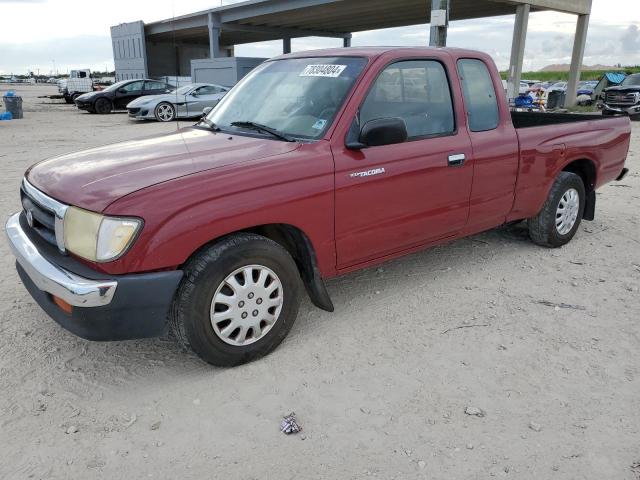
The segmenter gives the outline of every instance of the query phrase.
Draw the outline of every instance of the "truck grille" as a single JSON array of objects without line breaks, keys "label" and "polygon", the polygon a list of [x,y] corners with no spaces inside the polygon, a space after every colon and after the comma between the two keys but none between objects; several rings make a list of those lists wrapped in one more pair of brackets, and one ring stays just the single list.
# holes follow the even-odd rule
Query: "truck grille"
[{"label": "truck grille", "polygon": [[[56,246],[62,251],[64,251],[62,224],[61,220],[64,216],[67,206],[45,195],[30,184],[25,180],[23,180],[20,193],[22,206],[30,228],[34,231],[49,243]],[[56,224],[58,224],[58,232],[56,232]],[[57,216],[59,220],[56,221]]]},{"label": "truck grille", "polygon": [[606,103],[610,104],[623,105],[635,105],[638,100],[638,94],[636,93],[607,92],[606,97]]}]

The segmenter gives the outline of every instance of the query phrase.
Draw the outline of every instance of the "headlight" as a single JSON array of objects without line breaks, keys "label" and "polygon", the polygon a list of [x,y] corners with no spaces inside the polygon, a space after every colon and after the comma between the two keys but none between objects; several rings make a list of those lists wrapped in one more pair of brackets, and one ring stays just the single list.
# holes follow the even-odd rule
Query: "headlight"
[{"label": "headlight", "polygon": [[142,225],[142,220],[133,218],[122,218],[105,216],[75,207],[68,207],[64,219],[64,240],[65,248],[77,255],[88,260],[98,262],[107,262],[120,256],[128,249]]}]

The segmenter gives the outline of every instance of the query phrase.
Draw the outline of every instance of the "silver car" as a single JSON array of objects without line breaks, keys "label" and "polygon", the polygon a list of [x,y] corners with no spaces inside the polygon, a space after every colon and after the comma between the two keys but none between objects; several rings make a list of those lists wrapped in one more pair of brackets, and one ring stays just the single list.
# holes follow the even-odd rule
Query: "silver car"
[{"label": "silver car", "polygon": [[141,97],[134,100],[127,105],[129,117],[142,120],[155,120],[163,122],[168,122],[178,118],[193,118],[202,116],[205,108],[214,107],[231,88],[212,84],[199,83],[183,86],[170,93]]}]

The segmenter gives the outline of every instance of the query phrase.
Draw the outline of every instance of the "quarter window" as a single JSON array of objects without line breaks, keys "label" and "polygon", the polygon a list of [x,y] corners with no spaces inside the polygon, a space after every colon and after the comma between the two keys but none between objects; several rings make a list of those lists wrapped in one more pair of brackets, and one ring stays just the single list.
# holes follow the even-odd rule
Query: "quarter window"
[{"label": "quarter window", "polygon": [[360,125],[364,126],[368,121],[383,118],[395,117],[403,119],[410,139],[430,136],[451,134],[455,129],[453,108],[449,85],[444,67],[437,61],[420,60],[416,61],[402,61],[388,66],[379,76],[368,95],[360,110]]},{"label": "quarter window", "polygon": [[497,100],[494,87],[490,73],[485,63],[480,60],[474,59],[462,59],[458,61],[458,73],[462,86],[465,104],[468,116],[469,129],[474,132],[488,131],[497,128],[499,121],[499,116]]},{"label": "quarter window", "polygon": [[146,81],[145,84],[145,90],[162,90],[167,89],[167,85],[166,84],[162,82],[152,81]]}]

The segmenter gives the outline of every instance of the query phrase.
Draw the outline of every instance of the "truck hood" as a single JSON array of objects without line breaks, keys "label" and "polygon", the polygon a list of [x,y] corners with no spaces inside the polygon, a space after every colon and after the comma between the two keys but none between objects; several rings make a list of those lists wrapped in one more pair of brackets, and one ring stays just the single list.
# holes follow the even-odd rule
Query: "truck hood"
[{"label": "truck hood", "polygon": [[605,89],[604,88],[604,92],[620,92],[627,93],[640,92],[640,86],[623,86],[620,85],[616,86],[612,86]]},{"label": "truck hood", "polygon": [[53,158],[36,164],[27,171],[26,176],[31,184],[48,195],[64,203],[81,207],[92,211],[101,212],[114,201],[128,194],[147,187],[181,177],[224,166],[283,154],[298,148],[299,144],[259,138],[223,134],[190,127],[170,134],[109,145]]}]

